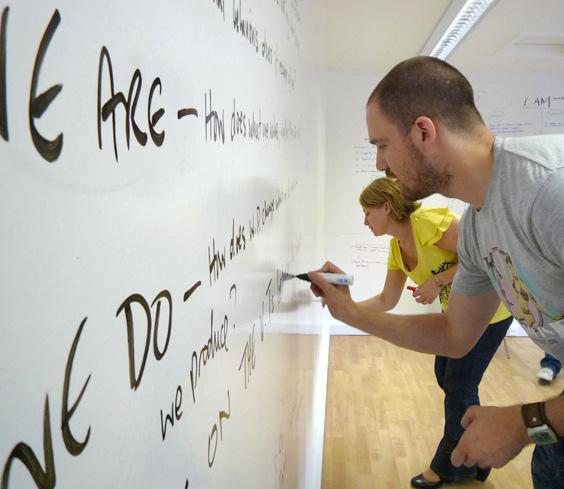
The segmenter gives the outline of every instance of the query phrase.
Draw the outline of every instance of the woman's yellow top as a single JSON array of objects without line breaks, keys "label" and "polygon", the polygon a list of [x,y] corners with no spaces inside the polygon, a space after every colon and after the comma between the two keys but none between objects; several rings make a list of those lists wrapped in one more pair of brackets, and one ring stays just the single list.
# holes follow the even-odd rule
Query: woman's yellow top
[{"label": "woman's yellow top", "polygon": [[[397,238],[393,237],[390,242],[390,248],[388,260],[388,270],[402,270],[411,280],[420,285],[434,275],[447,270],[458,263],[458,256],[456,252],[439,248],[435,243],[440,240],[443,234],[450,226],[454,217],[459,217],[447,208],[424,208],[420,207],[409,216],[411,221],[417,253],[417,266],[412,270],[408,270],[403,260]],[[452,284],[447,284],[441,288],[439,298],[442,310],[446,312],[448,305],[448,299]],[[510,312],[501,303],[490,323],[498,322],[510,316]]]}]

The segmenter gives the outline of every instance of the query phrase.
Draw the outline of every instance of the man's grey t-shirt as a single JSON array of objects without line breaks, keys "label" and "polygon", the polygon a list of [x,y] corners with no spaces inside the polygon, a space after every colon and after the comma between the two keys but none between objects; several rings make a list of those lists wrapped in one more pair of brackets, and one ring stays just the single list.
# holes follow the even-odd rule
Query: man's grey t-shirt
[{"label": "man's grey t-shirt", "polygon": [[484,205],[479,211],[472,207],[467,209],[461,220],[458,249],[459,267],[453,286],[454,292],[466,295],[476,295],[494,288],[502,301],[540,348],[564,361],[564,135],[547,135],[517,138],[494,138],[494,165],[492,177]]}]

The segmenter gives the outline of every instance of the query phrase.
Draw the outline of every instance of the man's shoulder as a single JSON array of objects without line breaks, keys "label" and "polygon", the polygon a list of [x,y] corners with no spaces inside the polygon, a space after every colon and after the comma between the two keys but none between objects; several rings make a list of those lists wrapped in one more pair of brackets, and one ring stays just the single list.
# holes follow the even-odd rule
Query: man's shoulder
[{"label": "man's shoulder", "polygon": [[499,138],[499,142],[500,156],[513,160],[518,159],[535,166],[537,165],[549,171],[564,168],[564,134],[548,134],[541,135],[521,137]]}]

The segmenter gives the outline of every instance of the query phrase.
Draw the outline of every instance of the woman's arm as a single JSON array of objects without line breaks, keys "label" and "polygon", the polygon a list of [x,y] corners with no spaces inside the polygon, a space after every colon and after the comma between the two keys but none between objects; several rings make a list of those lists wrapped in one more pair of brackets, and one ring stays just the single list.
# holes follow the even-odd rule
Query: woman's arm
[{"label": "woman's arm", "polygon": [[403,288],[407,278],[405,274],[401,270],[397,269],[398,270],[388,270],[387,273],[384,287],[381,293],[369,299],[357,303],[358,305],[375,310],[386,311],[393,309],[397,304],[402,293]]},{"label": "woman's arm", "polygon": [[[459,218],[454,217],[448,229],[443,234],[441,238],[434,244],[439,248],[457,253],[457,248],[459,229]],[[458,266],[455,266],[434,276],[442,285],[446,285],[452,282]]]},{"label": "woman's arm", "polygon": [[441,237],[435,244],[438,247],[442,249],[454,252],[457,252],[457,248],[459,229],[459,220],[457,217],[453,217],[451,224]]},{"label": "woman's arm", "polygon": [[438,296],[443,286],[451,284],[458,268],[458,263],[447,270],[438,274],[436,274],[431,278],[422,283],[413,293],[413,296],[418,303],[427,304],[433,303]]},{"label": "woman's arm", "polygon": [[[433,303],[439,294],[442,287],[452,282],[454,278],[458,265],[456,265],[440,273],[433,275],[434,276],[421,284],[413,294],[414,298],[418,303],[427,304]],[[459,225],[459,219],[454,217],[449,227],[435,244],[435,246],[448,251],[456,252],[457,248]]]}]

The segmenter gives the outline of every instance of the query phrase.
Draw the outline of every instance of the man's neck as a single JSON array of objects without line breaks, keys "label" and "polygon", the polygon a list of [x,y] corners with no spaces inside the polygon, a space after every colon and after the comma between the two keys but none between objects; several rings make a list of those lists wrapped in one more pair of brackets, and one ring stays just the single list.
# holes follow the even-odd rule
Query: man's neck
[{"label": "man's neck", "polygon": [[485,203],[493,172],[494,160],[494,135],[485,126],[478,135],[468,138],[452,137],[449,143],[450,153],[448,157],[452,163],[449,168],[452,176],[448,189],[444,192],[444,196],[455,198],[468,203],[479,210]]}]

